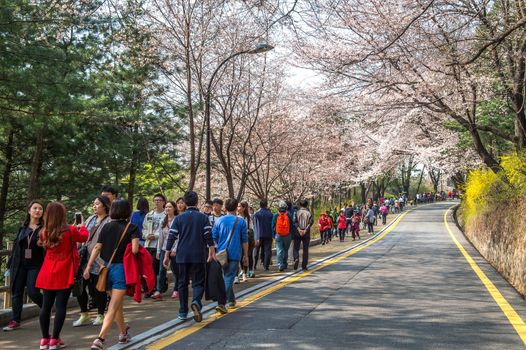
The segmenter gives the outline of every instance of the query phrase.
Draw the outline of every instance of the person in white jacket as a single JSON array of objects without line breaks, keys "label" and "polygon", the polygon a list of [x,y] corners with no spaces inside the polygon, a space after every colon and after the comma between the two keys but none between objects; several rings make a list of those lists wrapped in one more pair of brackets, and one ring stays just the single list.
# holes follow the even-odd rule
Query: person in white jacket
[{"label": "person in white jacket", "polygon": [[[155,209],[146,214],[143,224],[143,231],[142,231],[144,242],[144,246],[152,256],[152,262],[154,271],[157,279],[159,274],[160,262],[157,258],[157,252],[158,240],[162,230],[162,223],[164,220],[166,215],[164,209],[166,202],[166,197],[160,193],[154,195],[153,199],[155,207]],[[145,296],[149,297],[158,290],[155,290],[151,293]]]}]

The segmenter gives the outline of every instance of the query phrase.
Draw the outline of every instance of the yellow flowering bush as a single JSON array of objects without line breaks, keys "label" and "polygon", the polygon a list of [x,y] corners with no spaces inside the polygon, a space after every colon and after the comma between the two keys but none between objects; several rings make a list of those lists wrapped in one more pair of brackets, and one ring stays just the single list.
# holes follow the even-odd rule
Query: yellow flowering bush
[{"label": "yellow flowering bush", "polygon": [[526,187],[526,150],[518,153],[514,153],[501,157],[501,161],[500,163],[503,170],[502,170],[511,185],[515,190],[518,194],[523,193]]},{"label": "yellow flowering bush", "polygon": [[498,175],[488,168],[480,168],[470,172],[467,179],[465,190],[465,200],[463,204],[464,208],[464,216],[467,224],[470,218],[474,217],[476,213],[480,213],[486,208],[489,201],[496,182],[500,181]]},{"label": "yellow flowering bush", "polygon": [[498,174],[487,168],[481,168],[471,171],[468,176],[465,189],[465,200],[463,204],[463,211],[466,225],[468,225],[470,220],[477,214],[483,214],[489,205],[494,205],[500,202],[514,200],[525,194],[526,190],[526,151],[522,151],[509,154],[501,157],[500,162],[502,169]]}]

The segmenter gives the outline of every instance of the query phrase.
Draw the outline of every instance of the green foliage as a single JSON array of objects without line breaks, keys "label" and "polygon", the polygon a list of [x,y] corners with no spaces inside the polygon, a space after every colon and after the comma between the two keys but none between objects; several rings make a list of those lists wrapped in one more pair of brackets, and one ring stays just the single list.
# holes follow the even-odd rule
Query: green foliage
[{"label": "green foliage", "polygon": [[[143,27],[141,2],[126,2],[119,9],[119,15],[106,11],[105,1],[71,1],[57,7],[56,2],[19,0],[0,0],[0,130],[0,176],[8,176],[1,186],[7,190],[7,197],[0,197],[0,235],[5,232],[14,232],[25,214],[25,206],[29,199],[28,189],[33,175],[38,195],[43,201],[62,200],[70,211],[89,208],[95,195],[99,194],[102,184],[116,185],[121,196],[132,198],[136,194],[150,196],[155,192],[181,193],[184,171],[177,148],[182,138],[180,122],[174,122],[178,107],[166,106],[160,97],[164,94],[164,86],[159,81],[159,55],[152,47],[151,39]],[[9,159],[6,147],[10,132],[14,132],[13,157]],[[44,135],[40,146],[37,141],[39,134]]]}]

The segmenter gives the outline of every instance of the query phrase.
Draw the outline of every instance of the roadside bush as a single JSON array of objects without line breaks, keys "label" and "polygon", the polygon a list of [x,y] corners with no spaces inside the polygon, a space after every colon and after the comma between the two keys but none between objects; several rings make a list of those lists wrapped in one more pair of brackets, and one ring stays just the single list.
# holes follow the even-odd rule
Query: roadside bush
[{"label": "roadside bush", "polygon": [[502,170],[497,174],[486,168],[479,168],[469,173],[465,189],[465,197],[457,217],[459,219],[467,237],[478,250],[522,295],[526,295],[526,218],[523,214],[526,209],[526,152],[518,152],[501,157],[501,164]]}]

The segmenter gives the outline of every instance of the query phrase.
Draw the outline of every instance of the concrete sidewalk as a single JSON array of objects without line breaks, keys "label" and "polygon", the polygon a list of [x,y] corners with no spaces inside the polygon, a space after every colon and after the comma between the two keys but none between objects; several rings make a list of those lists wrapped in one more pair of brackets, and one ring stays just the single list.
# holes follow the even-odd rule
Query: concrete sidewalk
[{"label": "concrete sidewalk", "polygon": [[[168,290],[164,295],[164,301],[154,301],[150,299],[146,299],[140,304],[134,302],[130,297],[125,300],[125,318],[131,327],[132,334],[138,334],[146,331],[160,324],[176,318],[179,307],[179,302],[170,298],[173,288],[171,283]],[[36,317],[22,322],[22,327],[16,331],[0,333],[0,349],[29,349],[36,348],[41,337],[40,332],[38,318]],[[78,309],[74,307],[68,310],[68,315],[61,336],[68,349],[89,349],[91,342],[98,334],[100,327],[96,326],[72,327],[72,322],[78,318]],[[359,239],[353,242],[349,237],[342,243],[335,237],[330,244],[320,245],[315,242],[310,250],[310,262],[317,260],[359,243]],[[282,274],[278,270],[273,257],[274,265],[270,266],[270,271],[263,271],[259,264],[256,273],[256,277],[250,279],[246,282],[235,285],[235,291],[244,290]],[[118,331],[115,325],[107,338],[107,347],[117,343]],[[362,239],[371,236],[362,230]],[[380,225],[375,227],[376,232],[384,227]],[[95,318],[96,311],[90,314]],[[396,215],[391,215],[389,219],[393,219]],[[206,306],[210,301],[204,301]]]}]

